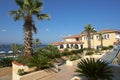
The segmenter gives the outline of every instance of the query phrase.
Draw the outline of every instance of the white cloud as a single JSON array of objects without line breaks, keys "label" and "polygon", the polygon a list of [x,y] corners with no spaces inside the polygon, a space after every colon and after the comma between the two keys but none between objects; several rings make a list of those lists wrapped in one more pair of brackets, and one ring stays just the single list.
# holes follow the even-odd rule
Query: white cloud
[{"label": "white cloud", "polygon": [[3,32],[4,32],[8,31],[5,29],[0,30]]}]

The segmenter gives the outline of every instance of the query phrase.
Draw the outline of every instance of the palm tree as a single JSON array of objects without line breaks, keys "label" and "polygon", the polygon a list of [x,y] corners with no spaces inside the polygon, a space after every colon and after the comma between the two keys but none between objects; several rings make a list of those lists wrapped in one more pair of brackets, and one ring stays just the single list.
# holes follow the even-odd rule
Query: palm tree
[{"label": "palm tree", "polygon": [[11,46],[11,48],[13,52],[13,56],[15,56],[19,49],[19,45],[15,43],[14,42]]},{"label": "palm tree", "polygon": [[91,49],[91,33],[92,33],[96,32],[94,27],[91,26],[91,24],[87,24],[89,25],[85,26],[85,30],[83,31],[87,34],[88,42],[88,49]]},{"label": "palm tree", "polygon": [[52,62],[51,64],[50,61],[47,57],[40,54],[36,56],[33,56],[31,57],[29,62],[28,65],[30,67],[36,67],[38,69],[36,70],[43,69],[47,68],[51,66],[52,66]]},{"label": "palm tree", "polygon": [[6,51],[5,50],[6,45],[5,44],[1,44],[0,46],[2,51]]},{"label": "palm tree", "polygon": [[111,67],[107,65],[109,64],[103,61],[102,63],[100,60],[97,60],[97,61],[93,58],[89,58],[91,59],[86,58],[88,59],[80,59],[82,60],[78,63],[76,71],[77,73],[78,71],[79,75],[85,76],[89,79],[87,80],[99,80],[97,79],[104,80],[112,80],[113,75],[112,74]]},{"label": "palm tree", "polygon": [[41,43],[40,39],[36,38],[37,39],[33,39],[33,44],[35,49],[37,45],[41,44]]},{"label": "palm tree", "polygon": [[25,45],[25,56],[29,57],[27,58],[31,57],[32,53],[33,55],[32,42],[32,32],[35,32],[36,34],[37,30],[37,29],[34,23],[33,16],[33,15],[37,17],[39,19],[37,20],[49,19],[49,15],[47,14],[40,14],[41,12],[43,3],[41,1],[37,0],[15,0],[15,1],[20,8],[17,10],[10,11],[10,15],[13,16],[14,20],[15,18],[15,21],[23,19],[21,20],[24,20],[24,24],[23,27],[25,34],[25,43],[24,41]]},{"label": "palm tree", "polygon": [[103,32],[99,32],[99,34],[98,32],[99,38],[101,42],[101,49],[103,46]]}]

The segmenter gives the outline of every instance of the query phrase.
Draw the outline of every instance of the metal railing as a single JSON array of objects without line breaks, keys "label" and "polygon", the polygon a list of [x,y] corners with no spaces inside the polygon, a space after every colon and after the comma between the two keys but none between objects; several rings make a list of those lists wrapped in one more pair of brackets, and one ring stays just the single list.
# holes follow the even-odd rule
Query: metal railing
[{"label": "metal railing", "polygon": [[114,59],[115,59],[118,54],[120,50],[120,45],[117,45],[117,46],[108,52],[103,56],[99,59],[102,61],[105,61],[109,63],[112,63]]}]

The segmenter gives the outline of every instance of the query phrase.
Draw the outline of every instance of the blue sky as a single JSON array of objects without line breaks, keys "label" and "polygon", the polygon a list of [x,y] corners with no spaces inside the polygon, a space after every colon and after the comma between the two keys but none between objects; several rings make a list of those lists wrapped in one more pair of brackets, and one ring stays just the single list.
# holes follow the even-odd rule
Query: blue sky
[{"label": "blue sky", "polygon": [[[93,24],[91,25],[97,29],[95,30],[111,29],[115,29],[120,30],[120,0],[42,0],[44,3],[42,13],[48,13],[51,17],[51,19],[49,20],[37,21],[39,20],[34,19],[38,30],[38,33],[33,35],[33,38],[38,38],[40,39],[42,43],[49,43],[55,41],[61,41],[63,37],[70,35],[77,34],[78,34],[85,29],[83,28],[88,24]],[[15,0],[1,0],[0,7],[1,12],[0,13],[0,44],[3,43],[23,43],[24,41],[24,35],[23,26],[23,21],[19,21],[15,22],[13,18],[9,15],[9,11],[18,9],[18,7],[14,1]]]}]

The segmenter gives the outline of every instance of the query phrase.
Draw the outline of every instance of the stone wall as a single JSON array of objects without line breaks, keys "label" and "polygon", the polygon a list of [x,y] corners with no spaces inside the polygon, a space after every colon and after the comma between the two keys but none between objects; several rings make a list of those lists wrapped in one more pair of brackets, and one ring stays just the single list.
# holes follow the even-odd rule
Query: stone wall
[{"label": "stone wall", "polygon": [[13,61],[12,64],[12,80],[39,80],[53,73],[58,72],[58,65],[56,69],[56,64],[54,69],[54,67],[52,68],[47,69],[43,70],[35,71],[21,76],[17,74],[19,73],[17,73],[19,69],[24,69],[25,72],[29,72],[34,70],[36,68],[32,67],[34,68],[30,68],[21,64],[17,63],[19,62]]}]

